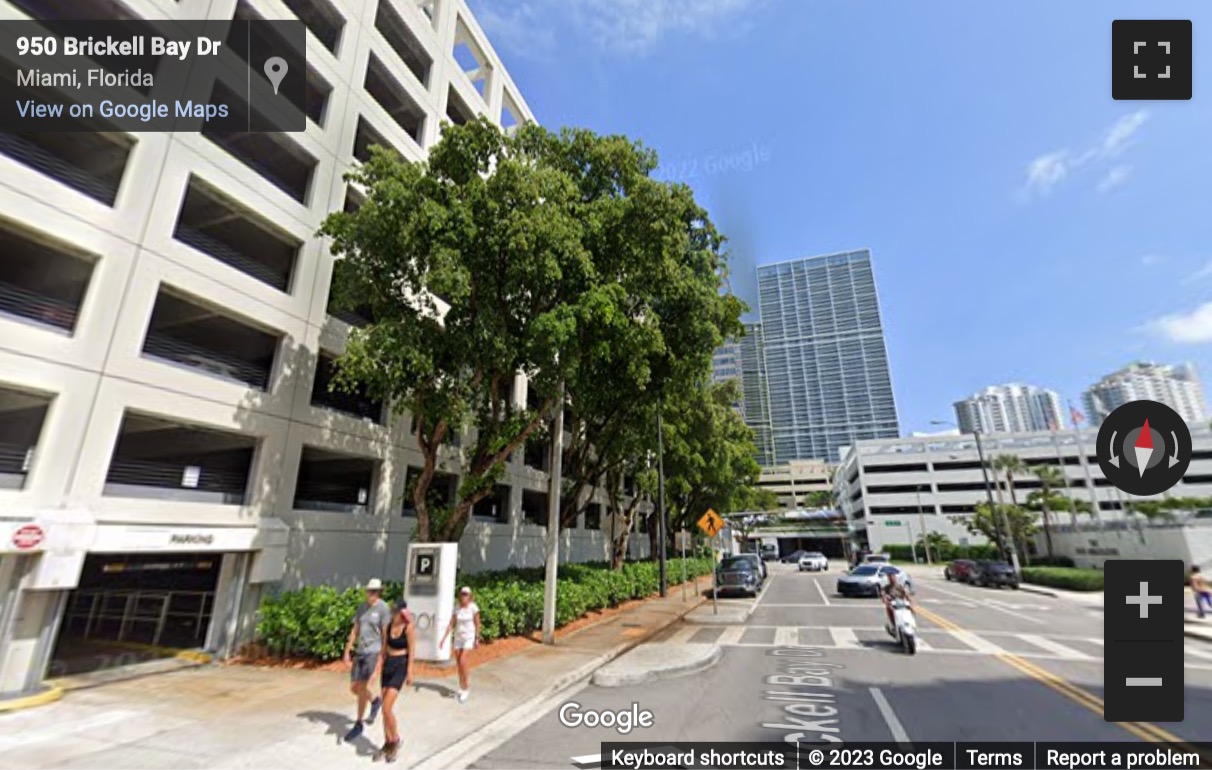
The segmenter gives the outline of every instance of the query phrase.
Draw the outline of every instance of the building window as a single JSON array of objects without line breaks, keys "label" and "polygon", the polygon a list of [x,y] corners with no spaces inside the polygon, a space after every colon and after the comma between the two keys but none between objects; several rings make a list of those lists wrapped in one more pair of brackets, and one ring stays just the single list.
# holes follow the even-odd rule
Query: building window
[{"label": "building window", "polygon": [[302,453],[293,506],[297,510],[302,510],[347,513],[365,513],[373,509],[373,493],[378,467],[377,460],[313,447],[304,446]]},{"label": "building window", "polygon": [[245,502],[256,444],[256,438],[235,433],[193,426],[164,418],[128,412],[124,416],[109,467],[103,492],[107,496],[240,505]]},{"label": "building window", "polygon": [[34,463],[36,449],[51,402],[51,397],[0,387],[0,489],[19,490],[23,488]]},{"label": "building window", "polygon": [[94,259],[66,246],[57,244],[49,238],[0,220],[0,305],[0,316],[7,315],[69,332],[74,331],[78,313],[88,287],[94,267]]}]

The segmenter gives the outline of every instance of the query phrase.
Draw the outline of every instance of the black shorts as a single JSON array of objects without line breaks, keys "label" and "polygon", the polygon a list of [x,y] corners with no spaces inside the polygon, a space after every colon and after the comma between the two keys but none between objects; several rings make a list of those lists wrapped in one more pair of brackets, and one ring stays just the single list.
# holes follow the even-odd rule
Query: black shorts
[{"label": "black shorts", "polygon": [[408,655],[391,656],[389,655],[384,658],[381,674],[381,689],[393,689],[400,690],[404,685],[407,673],[408,661]]},{"label": "black shorts", "polygon": [[368,682],[372,676],[380,656],[378,652],[366,654],[356,654],[353,658],[351,672],[351,681],[358,682]]}]

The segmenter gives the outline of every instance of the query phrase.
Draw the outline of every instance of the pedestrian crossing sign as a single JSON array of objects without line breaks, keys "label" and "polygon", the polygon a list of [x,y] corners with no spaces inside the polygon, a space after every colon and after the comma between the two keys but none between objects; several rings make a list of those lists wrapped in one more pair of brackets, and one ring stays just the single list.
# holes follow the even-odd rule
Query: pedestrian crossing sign
[{"label": "pedestrian crossing sign", "polygon": [[698,520],[697,525],[701,531],[709,537],[714,537],[724,527],[724,521],[714,510],[708,509],[706,513]]}]

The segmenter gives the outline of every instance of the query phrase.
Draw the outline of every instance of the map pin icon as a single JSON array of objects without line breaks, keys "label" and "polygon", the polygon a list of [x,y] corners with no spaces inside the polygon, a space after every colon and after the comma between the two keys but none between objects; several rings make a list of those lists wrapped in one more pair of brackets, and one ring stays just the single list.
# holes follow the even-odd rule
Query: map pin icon
[{"label": "map pin icon", "polygon": [[288,70],[288,66],[286,62],[283,58],[277,56],[268,58],[264,66],[264,70],[266,75],[273,87],[276,96],[278,93],[279,87]]}]

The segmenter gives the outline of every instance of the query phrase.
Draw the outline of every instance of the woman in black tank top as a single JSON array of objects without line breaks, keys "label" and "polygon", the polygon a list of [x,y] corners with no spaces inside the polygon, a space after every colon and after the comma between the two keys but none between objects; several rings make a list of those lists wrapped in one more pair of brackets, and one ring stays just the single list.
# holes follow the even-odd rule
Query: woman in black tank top
[{"label": "woman in black tank top", "polygon": [[394,709],[400,690],[403,686],[412,684],[412,658],[409,651],[415,646],[414,625],[405,601],[401,599],[395,604],[391,622],[384,627],[383,635],[381,675],[382,709],[385,743],[375,756],[375,760],[383,759],[389,762],[395,762],[401,741]]}]

